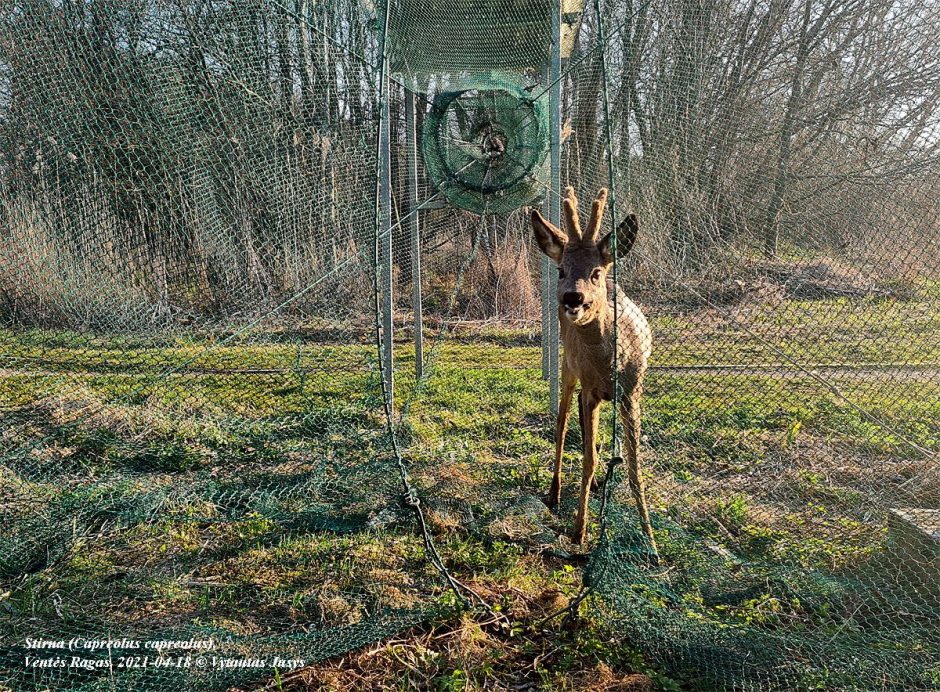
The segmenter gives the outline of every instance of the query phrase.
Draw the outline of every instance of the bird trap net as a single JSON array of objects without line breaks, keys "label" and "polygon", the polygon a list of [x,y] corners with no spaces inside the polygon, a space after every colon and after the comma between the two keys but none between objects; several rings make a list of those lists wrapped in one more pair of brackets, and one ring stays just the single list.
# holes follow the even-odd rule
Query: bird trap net
[{"label": "bird trap net", "polygon": [[[287,676],[316,670],[324,662],[466,613],[542,631],[591,622],[610,666],[688,688],[932,689],[940,680],[940,5],[910,0],[492,0],[388,0],[8,0],[0,3],[0,689],[279,689]],[[623,463],[623,422],[608,403],[602,408],[598,489],[591,496],[588,544],[571,543],[582,444],[577,414],[571,417],[560,506],[548,509],[559,362],[557,271],[535,244],[528,213],[537,207],[557,223],[564,188],[571,185],[586,208],[601,187],[609,188],[608,222],[637,215],[637,244],[610,272],[650,321],[654,344],[643,391],[639,454],[658,550],[643,535]],[[488,663],[447,678],[469,690],[528,684]],[[531,665],[541,686],[562,666],[555,649]],[[540,602],[549,593],[558,607],[515,613],[514,602]]]}]

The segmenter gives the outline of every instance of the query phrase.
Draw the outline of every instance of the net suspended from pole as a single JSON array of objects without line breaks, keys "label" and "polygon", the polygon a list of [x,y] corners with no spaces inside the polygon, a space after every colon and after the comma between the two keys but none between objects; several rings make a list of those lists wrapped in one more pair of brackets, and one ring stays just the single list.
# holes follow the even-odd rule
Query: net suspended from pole
[{"label": "net suspended from pole", "polygon": [[[266,686],[486,689],[529,685],[611,687],[649,676],[663,687],[930,689],[940,685],[938,440],[940,436],[940,196],[938,7],[910,1],[701,4],[668,0],[327,3],[290,1],[134,3],[28,0],[0,8],[0,683],[16,689],[250,689]],[[540,255],[529,220],[535,206],[560,226],[561,190],[570,185],[582,201],[609,187],[611,231],[631,212],[638,222],[636,247],[609,272],[652,325],[653,349],[643,388],[639,455],[657,550],[650,547],[623,466],[623,420],[604,403],[599,428],[601,486],[591,493],[586,545],[572,542],[583,439],[577,415],[569,426],[559,507],[548,509],[557,380],[557,269]],[[553,616],[563,613],[581,618],[573,641]]]}]

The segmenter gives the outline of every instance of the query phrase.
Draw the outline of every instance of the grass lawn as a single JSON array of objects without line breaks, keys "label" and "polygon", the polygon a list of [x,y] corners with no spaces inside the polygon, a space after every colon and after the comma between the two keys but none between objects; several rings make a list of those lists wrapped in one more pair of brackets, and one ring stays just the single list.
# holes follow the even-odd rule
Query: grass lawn
[{"label": "grass lawn", "polygon": [[[82,622],[144,632],[192,624],[248,635],[355,631],[386,613],[440,606],[441,619],[339,657],[325,660],[279,680],[282,687],[486,689],[530,684],[546,689],[674,687],[695,680],[696,673],[672,670],[618,630],[614,619],[585,606],[576,626],[541,621],[577,594],[586,557],[563,534],[571,526],[579,466],[577,424],[569,436],[563,508],[553,515],[539,502],[548,485],[552,440],[538,345],[524,332],[498,330],[444,340],[431,349],[430,376],[415,387],[413,348],[404,340],[396,346],[398,437],[438,549],[447,568],[495,607],[498,619],[456,612],[453,596],[428,560],[411,512],[402,505],[400,479],[385,436],[375,353],[367,335],[350,343],[317,340],[313,334],[253,332],[214,347],[213,337],[120,338],[2,329],[0,380],[0,614],[16,637],[28,613],[32,629]],[[932,295],[921,303],[792,301],[775,311],[756,306],[732,319],[709,313],[652,313],[657,346],[646,389],[642,456],[671,587],[694,616],[718,627],[744,625],[765,632],[842,632],[847,615],[832,604],[801,602],[773,583],[711,602],[684,533],[723,563],[738,561],[751,577],[770,567],[840,575],[870,564],[886,542],[886,508],[936,496],[937,489],[920,482],[921,449],[937,450],[940,438],[940,380],[934,370],[826,371],[826,384],[797,368],[724,370],[687,367],[780,364],[780,353],[759,343],[756,332],[789,357],[810,365],[858,363],[940,367],[939,323]],[[615,516],[630,524],[628,492],[619,485],[613,493]]]}]

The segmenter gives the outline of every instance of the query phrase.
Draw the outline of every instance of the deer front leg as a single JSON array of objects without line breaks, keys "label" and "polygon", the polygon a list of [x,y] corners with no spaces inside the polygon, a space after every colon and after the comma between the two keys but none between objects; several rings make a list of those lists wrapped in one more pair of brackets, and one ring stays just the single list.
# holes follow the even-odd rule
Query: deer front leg
[{"label": "deer front leg", "polygon": [[[584,414],[584,408],[582,399],[580,393],[578,398],[579,426],[583,437],[585,431]],[[596,476],[592,480],[591,487],[591,491],[594,492],[598,490],[599,486]],[[597,453],[597,457],[601,458],[601,445],[599,440],[596,445]]]},{"label": "deer front leg", "polygon": [[601,400],[591,392],[582,390],[581,395],[581,401],[583,405],[583,457],[581,487],[578,511],[572,536],[573,541],[580,544],[585,542],[589,509],[588,504],[597,461],[597,452],[595,444],[597,432],[599,425],[599,412]]},{"label": "deer front leg", "polygon": [[637,507],[642,531],[647,538],[654,553],[658,553],[646,499],[643,479],[640,470],[638,458],[638,452],[640,437],[640,407],[638,399],[626,398],[621,402],[621,409],[625,430],[628,474],[630,487]]},{"label": "deer front leg", "polygon": [[563,364],[562,371],[562,389],[559,401],[559,410],[556,418],[555,433],[555,455],[554,472],[548,499],[548,505],[555,508],[560,502],[560,488],[563,452],[569,416],[571,400],[577,381],[573,373]]}]

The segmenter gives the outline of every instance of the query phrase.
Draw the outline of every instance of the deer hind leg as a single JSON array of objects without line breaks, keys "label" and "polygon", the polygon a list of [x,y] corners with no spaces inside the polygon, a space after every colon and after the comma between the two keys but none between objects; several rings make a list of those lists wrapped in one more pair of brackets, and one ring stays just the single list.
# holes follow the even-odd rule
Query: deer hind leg
[{"label": "deer hind leg", "polygon": [[[562,389],[559,401],[559,409],[555,423],[555,456],[553,477],[547,503],[551,507],[556,507],[560,501],[562,463],[564,446],[567,430],[571,400],[577,381],[573,374],[563,366],[562,373]],[[579,410],[580,408],[580,395],[579,397]]]},{"label": "deer hind leg", "polygon": [[589,510],[588,504],[597,461],[597,451],[595,445],[596,437],[599,424],[599,411],[601,400],[590,392],[582,390],[581,399],[583,406],[583,454],[581,488],[578,511],[572,535],[572,539],[577,543],[585,543]]},{"label": "deer hind leg", "polygon": [[625,431],[628,475],[630,487],[639,515],[642,531],[649,541],[653,552],[657,554],[657,549],[645,494],[644,484],[638,461],[638,455],[640,436],[640,410],[639,401],[627,398],[621,404],[621,408]]}]

